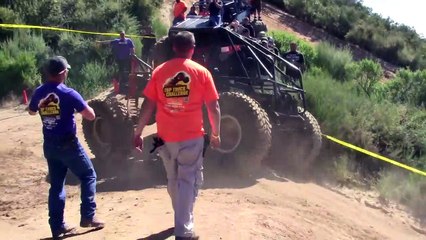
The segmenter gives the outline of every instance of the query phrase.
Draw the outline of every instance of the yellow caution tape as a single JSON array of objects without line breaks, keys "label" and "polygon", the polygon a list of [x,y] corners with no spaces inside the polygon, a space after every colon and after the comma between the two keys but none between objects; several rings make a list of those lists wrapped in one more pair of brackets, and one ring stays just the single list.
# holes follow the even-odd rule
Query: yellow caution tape
[{"label": "yellow caution tape", "polygon": [[389,163],[402,168],[421,175],[426,176],[426,172],[417,169],[398,162],[380,155],[361,148],[348,143],[330,136],[323,134],[323,136],[324,136],[330,140],[344,146],[349,148],[360,152],[370,156]]},{"label": "yellow caution tape", "polygon": [[[35,29],[50,30],[54,31],[71,32],[85,34],[99,35],[108,36],[119,36],[119,33],[104,33],[88,31],[77,30],[61,28],[54,27],[38,26],[34,25],[16,24],[0,24],[0,27],[7,28],[31,29]],[[135,38],[156,38],[152,36],[147,36],[131,35],[126,34],[126,36],[132,37]]]}]

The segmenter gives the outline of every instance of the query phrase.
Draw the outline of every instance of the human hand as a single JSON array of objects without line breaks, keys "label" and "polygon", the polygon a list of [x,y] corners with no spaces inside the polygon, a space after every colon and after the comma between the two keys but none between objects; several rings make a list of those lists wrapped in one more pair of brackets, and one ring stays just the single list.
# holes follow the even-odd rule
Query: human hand
[{"label": "human hand", "polygon": [[220,137],[219,135],[215,135],[213,133],[210,137],[210,143],[211,147],[215,149],[220,147],[221,139],[220,141]]},{"label": "human hand", "polygon": [[144,151],[143,150],[143,137],[142,139],[140,134],[136,134],[138,135],[135,135],[133,142],[134,146],[136,149],[137,150],[140,152]]}]

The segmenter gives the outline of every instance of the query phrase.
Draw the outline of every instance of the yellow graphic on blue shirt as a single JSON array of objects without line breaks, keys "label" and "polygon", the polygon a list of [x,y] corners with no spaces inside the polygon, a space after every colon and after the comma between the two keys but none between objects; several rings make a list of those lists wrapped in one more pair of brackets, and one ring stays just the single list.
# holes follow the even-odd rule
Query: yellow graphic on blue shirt
[{"label": "yellow graphic on blue shirt", "polygon": [[60,105],[59,107],[60,100],[58,96],[54,93],[48,93],[47,96],[40,101],[38,106],[39,108],[39,114],[41,115],[43,124],[47,129],[52,129],[57,126],[58,122],[59,119],[60,121]]},{"label": "yellow graphic on blue shirt", "polygon": [[60,113],[59,101],[59,97],[54,93],[50,93],[45,98],[41,100],[38,106],[40,110],[40,115],[45,116],[59,115]]},{"label": "yellow graphic on blue shirt", "polygon": [[181,71],[182,72],[179,72],[174,76],[166,81],[163,86],[163,91],[165,95],[166,98],[184,97],[188,97],[190,92],[190,83],[191,81],[189,76],[190,75],[185,72]]}]

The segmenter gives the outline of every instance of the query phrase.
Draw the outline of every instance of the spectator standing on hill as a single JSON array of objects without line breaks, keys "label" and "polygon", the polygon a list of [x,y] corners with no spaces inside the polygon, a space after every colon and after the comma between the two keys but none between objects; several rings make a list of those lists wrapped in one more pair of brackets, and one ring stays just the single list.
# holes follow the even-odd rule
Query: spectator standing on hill
[{"label": "spectator standing on hill", "polygon": [[176,0],[173,10],[174,19],[173,21],[173,25],[175,25],[185,20],[185,12],[187,11],[187,7],[185,3],[186,2],[184,2],[180,0]]},{"label": "spectator standing on hill", "polygon": [[304,55],[300,52],[299,52],[297,48],[297,44],[295,42],[291,42],[293,43],[290,43],[290,51],[287,52],[283,54],[283,58],[297,66],[303,73],[305,70],[305,60]]},{"label": "spectator standing on hill", "polygon": [[174,211],[174,232],[177,240],[182,239],[194,240],[199,238],[193,231],[194,224],[193,209],[199,189],[203,182],[203,155],[205,140],[203,126],[203,115],[202,106],[206,105],[209,119],[212,127],[212,133],[210,137],[211,147],[220,147],[220,109],[218,101],[219,97],[211,74],[205,67],[191,60],[195,46],[195,39],[193,34],[185,30],[175,35],[172,46],[177,57],[160,65],[154,70],[150,81],[144,90],[145,100],[141,109],[141,115],[138,126],[135,132],[135,147],[142,151],[143,142],[141,135],[154,110],[157,109],[156,115],[158,136],[164,143],[158,151],[161,157],[167,174],[168,184],[168,190]]},{"label": "spectator standing on hill", "polygon": [[62,236],[71,233],[75,233],[76,228],[66,224],[64,220],[64,214],[66,195],[64,185],[68,169],[78,177],[81,183],[81,201],[80,212],[81,216],[80,223],[80,227],[87,227],[104,228],[104,223],[95,217],[96,204],[95,200],[96,186],[96,175],[95,170],[90,159],[80,143],[76,135],[76,125],[74,117],[75,110],[79,113],[86,119],[90,121],[95,120],[95,115],[94,111],[83,99],[80,94],[73,89],[67,87],[64,83],[67,77],[70,66],[65,58],[60,56],[56,56],[48,60],[45,68],[47,77],[47,81],[42,85],[36,89],[29,104],[28,110],[30,115],[36,115],[38,111],[42,121],[44,142],[43,147],[44,155],[47,161],[48,171],[50,178],[50,186],[48,200],[49,223],[53,239],[57,239]]}]

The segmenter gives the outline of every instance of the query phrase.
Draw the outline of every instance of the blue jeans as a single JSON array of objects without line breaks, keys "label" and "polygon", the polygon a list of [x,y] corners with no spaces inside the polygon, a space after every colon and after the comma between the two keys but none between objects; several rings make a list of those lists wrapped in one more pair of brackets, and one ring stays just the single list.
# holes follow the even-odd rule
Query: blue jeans
[{"label": "blue jeans", "polygon": [[64,213],[66,194],[64,186],[67,172],[68,169],[78,177],[81,183],[81,203],[80,210],[82,218],[92,219],[95,214],[96,205],[95,201],[96,185],[96,174],[92,162],[76,137],[72,137],[67,139],[45,139],[43,148],[45,157],[47,160],[51,186],[49,190],[48,204],[49,214],[49,222],[52,232],[58,231],[65,226],[64,217]]}]

